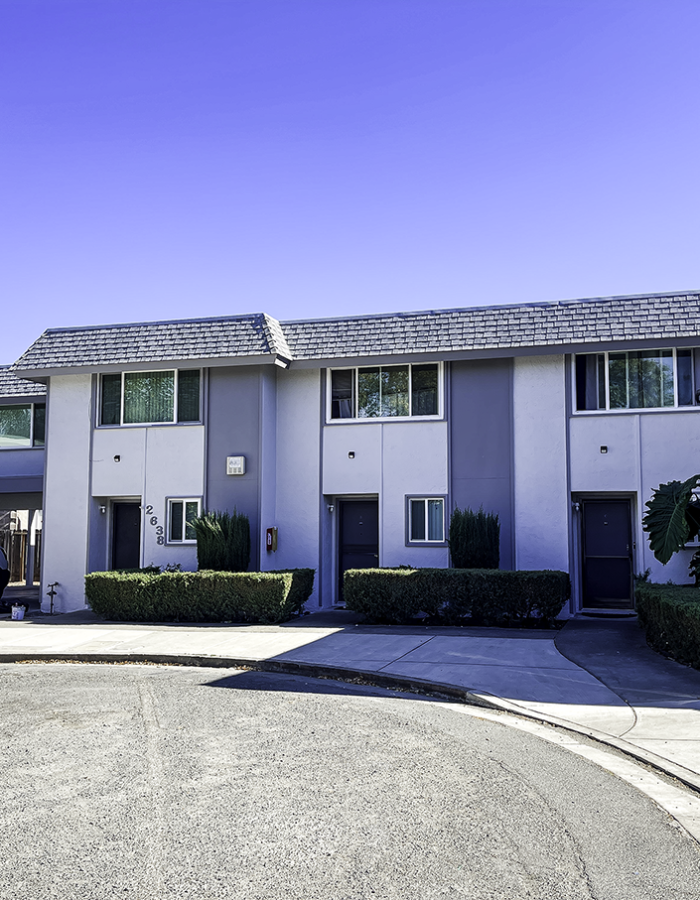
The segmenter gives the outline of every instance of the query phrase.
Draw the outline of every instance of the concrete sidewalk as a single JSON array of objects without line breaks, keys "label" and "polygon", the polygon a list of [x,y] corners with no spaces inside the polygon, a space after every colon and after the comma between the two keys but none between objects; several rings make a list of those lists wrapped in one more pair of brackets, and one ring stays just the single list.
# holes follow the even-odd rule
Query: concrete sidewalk
[{"label": "concrete sidewalk", "polygon": [[363,626],[349,612],[335,611],[307,616],[279,626],[193,625],[150,625],[103,622],[89,612],[55,616],[37,616],[19,623],[0,619],[0,663],[25,659],[78,659],[86,661],[128,660],[226,666],[250,665],[309,674],[365,675],[376,683],[409,685],[446,692],[467,700],[572,729],[609,744],[659,768],[700,790],[700,672],[669,661],[649,649],[635,620],[573,619],[559,632],[487,628],[440,628]]}]

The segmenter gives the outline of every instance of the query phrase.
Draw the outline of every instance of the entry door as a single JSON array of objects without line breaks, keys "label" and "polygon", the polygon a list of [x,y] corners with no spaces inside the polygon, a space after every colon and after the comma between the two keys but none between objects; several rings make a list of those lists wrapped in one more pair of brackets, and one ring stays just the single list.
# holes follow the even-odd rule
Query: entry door
[{"label": "entry door", "polygon": [[134,569],[140,567],[140,553],[141,509],[139,503],[131,502],[117,502],[112,505],[112,569]]},{"label": "entry door", "polygon": [[339,599],[343,597],[343,574],[347,569],[360,568],[373,568],[378,566],[378,500],[340,500],[339,505]]},{"label": "entry door", "polygon": [[607,608],[612,609],[629,608],[633,606],[632,580],[633,548],[631,533],[631,501],[627,499],[587,500],[582,502],[583,547],[583,606],[589,608]]}]

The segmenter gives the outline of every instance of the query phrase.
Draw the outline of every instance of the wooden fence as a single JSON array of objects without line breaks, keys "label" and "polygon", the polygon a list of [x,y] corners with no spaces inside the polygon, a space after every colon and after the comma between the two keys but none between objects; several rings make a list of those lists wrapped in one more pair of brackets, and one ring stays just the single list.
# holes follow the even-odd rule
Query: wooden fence
[{"label": "wooden fence", "polygon": [[[7,555],[10,569],[10,583],[25,583],[26,574],[27,554],[29,546],[28,535],[27,531],[17,531],[1,530],[0,535],[0,544]],[[41,574],[40,568],[41,552],[41,530],[37,530],[34,558],[33,577],[34,582],[39,582]]]}]

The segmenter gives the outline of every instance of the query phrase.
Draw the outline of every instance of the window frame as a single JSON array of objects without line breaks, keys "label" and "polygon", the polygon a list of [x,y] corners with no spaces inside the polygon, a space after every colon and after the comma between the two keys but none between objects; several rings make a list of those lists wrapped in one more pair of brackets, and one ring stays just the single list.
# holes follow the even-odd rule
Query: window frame
[{"label": "window frame", "polygon": [[[700,377],[695,376],[695,351],[700,355],[700,345],[687,346],[626,348],[603,351],[593,350],[571,354],[571,381],[572,401],[571,410],[573,415],[578,416],[653,413],[686,412],[700,410],[700,402],[697,398],[700,391]],[[638,407],[622,407],[616,408],[610,406],[610,355],[639,352],[655,352],[661,355],[661,351],[672,351],[673,369],[673,390],[674,402],[672,406]],[[587,356],[604,357],[604,378],[605,406],[593,409],[578,409],[577,368],[577,358]],[[693,379],[692,394],[694,402],[691,404],[679,405],[678,400],[679,393],[678,374],[678,350],[690,350],[691,354]]]},{"label": "window frame", "polygon": [[[12,403],[4,402],[0,402],[0,409],[10,408],[29,409],[30,413],[30,432],[28,444],[8,445],[3,445],[0,442],[0,451],[17,450],[44,450],[46,445],[46,413],[47,405],[46,401],[41,402],[25,401]],[[37,444],[35,435],[36,427],[36,409],[44,407],[44,439],[42,443]]]},{"label": "window frame", "polygon": [[[118,372],[104,372],[99,374],[96,410],[96,428],[130,428],[164,426],[164,427],[198,425],[203,424],[203,386],[204,376],[202,367],[184,367],[176,368],[170,367],[161,369],[153,368],[141,370],[126,369]],[[172,372],[174,376],[173,383],[173,420],[166,421],[124,422],[125,399],[125,375],[146,375]],[[186,372],[197,371],[199,375],[198,420],[178,422],[179,404],[179,375],[181,371]],[[120,421],[116,423],[102,423],[104,377],[111,375],[120,375],[120,404],[119,415]]]},{"label": "window frame", "polygon": [[[444,362],[431,360],[418,362],[394,362],[386,364],[380,363],[374,365],[329,367],[326,371],[326,424],[334,425],[351,423],[355,424],[385,422],[412,422],[439,421],[444,419],[444,399],[445,395]],[[412,406],[413,385],[412,370],[414,366],[437,366],[437,413],[429,415],[383,416],[377,416],[337,418],[332,417],[332,372],[349,371],[353,373],[354,407],[354,412],[357,413],[358,395],[358,371],[365,369],[386,369],[402,367],[408,367],[408,386],[409,410]]]},{"label": "window frame", "polygon": [[[448,546],[446,517],[447,501],[447,495],[435,493],[415,494],[405,495],[405,546],[409,547],[440,548]],[[430,540],[427,536],[429,532],[428,527],[428,503],[432,500],[439,500],[442,504],[442,540]],[[412,504],[416,501],[423,501],[424,505],[425,539],[412,539]]]},{"label": "window frame", "polygon": [[[202,512],[202,497],[186,496],[188,497],[170,497],[166,498],[166,537],[165,544],[173,546],[191,546],[196,545],[196,537],[189,539],[185,537],[186,533],[186,503],[196,503],[198,511],[197,516],[201,516]],[[172,514],[172,506],[176,503],[181,503],[183,507],[182,514],[182,538],[178,540],[171,537]]]}]

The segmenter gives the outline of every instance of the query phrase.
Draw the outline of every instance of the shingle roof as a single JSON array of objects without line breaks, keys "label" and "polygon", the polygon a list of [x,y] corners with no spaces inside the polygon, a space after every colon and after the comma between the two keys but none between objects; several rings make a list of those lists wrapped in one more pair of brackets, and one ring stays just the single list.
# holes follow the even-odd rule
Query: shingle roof
[{"label": "shingle roof", "polygon": [[289,350],[277,321],[263,314],[230,317],[46,330],[13,365],[13,370],[19,372],[74,367],[90,367],[158,362],[214,359],[257,356],[275,356],[277,352],[289,359]]},{"label": "shingle roof", "polygon": [[327,359],[404,354],[528,348],[635,341],[644,342],[700,336],[700,293],[691,293],[556,302],[552,303],[440,310],[335,319],[281,322],[295,360]]},{"label": "shingle roof", "polygon": [[0,403],[5,398],[36,396],[45,396],[47,386],[22,379],[13,374],[8,367],[4,366],[0,368]]},{"label": "shingle roof", "polygon": [[220,360],[246,357],[306,361],[416,354],[439,354],[538,349],[553,351],[559,347],[641,342],[647,344],[700,337],[700,293],[693,292],[532,304],[423,311],[340,318],[279,322],[265,313],[217,318],[47,330],[12,367],[13,372],[33,374],[52,370],[145,364],[163,362]]}]

